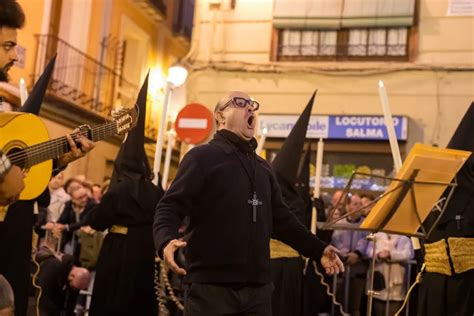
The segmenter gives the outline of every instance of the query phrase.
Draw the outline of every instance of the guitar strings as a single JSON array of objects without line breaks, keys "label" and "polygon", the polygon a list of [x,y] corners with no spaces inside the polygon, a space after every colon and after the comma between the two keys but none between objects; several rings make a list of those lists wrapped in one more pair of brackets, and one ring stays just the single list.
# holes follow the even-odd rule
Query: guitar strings
[{"label": "guitar strings", "polygon": [[[29,146],[29,151],[27,147],[27,149],[7,156],[13,163],[21,161],[23,159],[25,159],[29,156],[36,156],[45,153],[49,152],[50,150],[59,146],[62,147],[68,144],[68,139],[64,136],[53,140],[46,141],[46,142]],[[98,127],[97,126],[95,131],[93,131],[97,133],[97,136],[103,135],[107,132],[115,131],[116,122],[112,122]],[[81,131],[76,133],[70,134],[73,140],[74,141],[78,141],[79,134],[80,135],[87,137],[89,131]],[[46,145],[45,143],[50,143]]]},{"label": "guitar strings", "polygon": [[[46,152],[55,147],[62,146],[68,144],[68,139],[64,136],[59,138],[47,141],[43,143],[37,144],[30,146],[26,150],[15,153],[8,155],[9,159],[13,160],[23,156],[34,155],[39,153]],[[112,126],[101,126],[97,128],[97,134],[113,131]],[[78,141],[78,135],[87,136],[88,130],[83,132],[77,132],[70,135],[74,141]],[[45,143],[49,143],[46,146]]]}]

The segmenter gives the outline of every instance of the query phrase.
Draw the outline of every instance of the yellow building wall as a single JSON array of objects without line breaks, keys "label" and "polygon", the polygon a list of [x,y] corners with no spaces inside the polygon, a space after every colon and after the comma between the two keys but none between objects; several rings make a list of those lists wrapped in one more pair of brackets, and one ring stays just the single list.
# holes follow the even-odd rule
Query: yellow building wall
[{"label": "yellow building wall", "polygon": [[28,87],[32,86],[32,80],[31,75],[33,74],[36,60],[35,61],[36,48],[37,44],[34,35],[40,33],[43,19],[44,6],[45,0],[18,0],[18,2],[22,7],[26,16],[24,28],[18,30],[18,45],[26,48],[25,61],[25,66],[23,69],[16,66],[11,69],[9,73],[11,78],[11,83],[17,86],[20,78],[24,78]]},{"label": "yellow building wall", "polygon": [[271,52],[273,0],[239,1],[234,10],[223,0],[219,9],[209,0],[198,1],[195,16],[195,27],[193,31],[193,64],[197,70],[190,74],[187,84],[188,102],[199,102],[205,104],[212,110],[217,101],[228,91],[235,90],[246,91],[261,103],[261,113],[300,114],[315,88],[319,90],[312,114],[382,114],[378,93],[378,80],[384,80],[393,114],[410,116],[409,142],[418,141],[445,146],[474,97],[474,16],[446,16],[449,0],[420,0],[420,8],[417,53],[411,62],[272,62],[270,58]]}]

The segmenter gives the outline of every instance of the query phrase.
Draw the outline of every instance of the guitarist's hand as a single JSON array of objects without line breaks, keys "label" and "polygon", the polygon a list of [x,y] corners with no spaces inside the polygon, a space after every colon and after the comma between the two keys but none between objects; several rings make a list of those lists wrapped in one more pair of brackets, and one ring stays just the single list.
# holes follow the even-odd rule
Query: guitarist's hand
[{"label": "guitarist's hand", "polygon": [[[58,159],[58,165],[57,163],[58,168],[62,168],[66,167],[69,163],[85,156],[88,152],[94,148],[94,143],[87,138],[83,136],[79,136],[78,139],[80,146],[78,147],[70,135],[66,135],[68,142],[70,146],[71,150]],[[76,132],[79,130],[75,130],[72,132]]]},{"label": "guitarist's hand", "polygon": [[25,187],[23,179],[24,179],[24,173],[19,167],[14,165],[8,172],[0,183],[0,206],[5,206],[12,203],[18,199],[19,195],[24,188]]}]

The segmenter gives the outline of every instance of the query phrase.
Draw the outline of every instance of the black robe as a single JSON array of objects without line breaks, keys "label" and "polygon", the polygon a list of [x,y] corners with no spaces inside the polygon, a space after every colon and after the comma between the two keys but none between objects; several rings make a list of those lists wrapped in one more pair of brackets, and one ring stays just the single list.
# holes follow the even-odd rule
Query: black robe
[{"label": "black robe", "polygon": [[[302,310],[301,315],[308,316],[316,315],[319,313],[329,313],[331,310],[331,298],[326,293],[326,288],[322,285],[320,276],[316,275],[314,267],[314,261],[318,267],[318,271],[324,275],[324,281],[331,286],[332,282],[332,278],[324,273],[324,269],[319,261],[309,260],[307,266],[302,282],[303,283],[302,298]],[[326,222],[325,206],[322,200],[317,198],[312,201],[311,207],[315,207],[317,211],[317,222]],[[316,235],[325,242],[330,243],[333,230],[325,230],[317,229]]]},{"label": "black robe", "polygon": [[[304,262],[300,256],[289,258],[287,257],[275,258],[271,258],[272,276],[274,287],[272,298],[272,316],[300,315],[302,308],[302,281]],[[305,224],[309,208],[293,187],[292,185],[288,183],[277,173],[277,178],[282,190],[283,201],[287,204],[292,213],[299,219],[301,223]]]},{"label": "black robe", "polygon": [[[423,276],[419,289],[418,311],[418,315],[434,316],[449,315],[474,315],[474,268],[463,273],[450,276],[442,275],[444,274],[426,272]],[[444,214],[436,227],[431,234],[426,243],[430,243],[450,237],[465,237],[474,238],[474,157],[471,156],[462,168],[457,175],[458,185],[453,194]],[[431,214],[425,222],[425,227],[430,227],[431,223],[435,218]],[[459,223],[456,220],[456,216],[461,216]],[[433,215],[440,215],[436,211]]]},{"label": "black robe", "polygon": [[10,205],[4,221],[0,223],[0,273],[8,280],[14,291],[15,303],[15,315],[19,316],[26,315],[27,311],[29,291],[31,287],[30,270],[31,272],[32,235],[34,224],[34,205],[37,201],[39,207],[48,207],[50,200],[49,189],[46,189],[36,200],[18,201]]},{"label": "black robe", "polygon": [[[148,180],[133,180],[124,176],[120,181],[113,185],[104,196],[101,202],[90,214],[88,222],[92,228],[102,231],[114,225],[129,227],[126,235],[108,232],[103,243],[96,268],[96,274],[90,311],[90,316],[125,315],[157,315],[157,301],[154,289],[154,263],[155,253],[152,228],[155,207],[162,195],[161,187],[157,188]],[[130,192],[138,192],[137,196]]]}]

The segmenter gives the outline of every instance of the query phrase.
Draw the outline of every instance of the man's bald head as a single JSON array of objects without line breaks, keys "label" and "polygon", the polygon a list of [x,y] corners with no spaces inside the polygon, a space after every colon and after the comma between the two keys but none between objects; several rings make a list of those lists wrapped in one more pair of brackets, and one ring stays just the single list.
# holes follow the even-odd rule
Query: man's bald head
[{"label": "man's bald head", "polygon": [[238,97],[244,98],[246,99],[250,99],[249,95],[243,92],[239,91],[230,91],[227,95],[221,98],[217,103],[214,110],[214,116],[216,123],[217,129],[219,129],[219,125],[220,123],[218,117],[218,112],[224,110],[224,106],[230,102],[233,98]]},{"label": "man's bald head", "polygon": [[87,269],[80,267],[73,266],[73,267],[70,272],[68,277],[69,285],[73,288],[81,290],[84,290],[88,288],[90,280],[90,273]]}]

